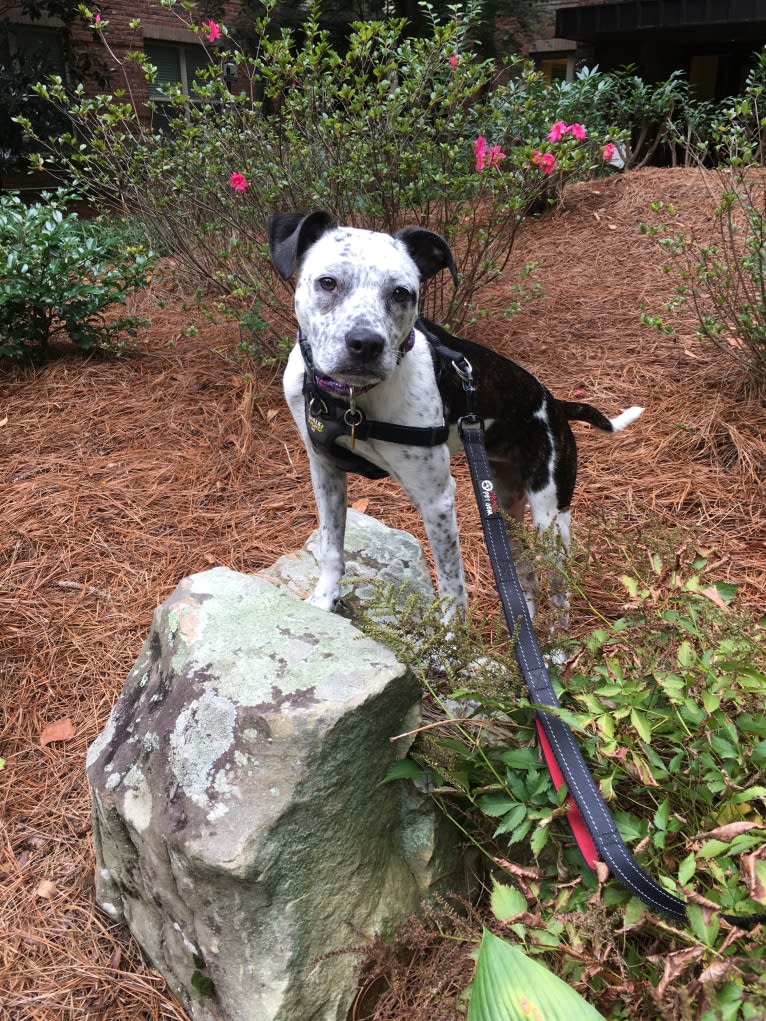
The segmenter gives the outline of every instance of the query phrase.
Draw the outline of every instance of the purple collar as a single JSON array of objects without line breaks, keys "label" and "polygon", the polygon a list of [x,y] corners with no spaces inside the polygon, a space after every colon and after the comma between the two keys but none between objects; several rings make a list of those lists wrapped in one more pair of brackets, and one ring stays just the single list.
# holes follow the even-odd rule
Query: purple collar
[{"label": "purple collar", "polygon": [[[316,373],[313,366],[313,360],[309,343],[299,329],[298,334],[298,340],[307,369],[311,374],[316,385],[320,388],[342,398],[348,398],[352,396],[352,390],[354,396],[366,393],[378,384],[372,383],[357,387],[351,387],[345,383],[326,376],[322,376]],[[415,339],[414,327],[399,347],[397,362],[414,347]]]}]

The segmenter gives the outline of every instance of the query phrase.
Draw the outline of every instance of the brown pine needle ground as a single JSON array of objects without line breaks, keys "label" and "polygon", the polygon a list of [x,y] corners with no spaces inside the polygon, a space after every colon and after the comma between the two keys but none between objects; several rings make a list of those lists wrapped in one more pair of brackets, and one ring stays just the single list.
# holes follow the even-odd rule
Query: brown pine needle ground
[{"label": "brown pine needle ground", "polygon": [[[251,376],[234,354],[239,337],[233,324],[214,326],[200,316],[195,338],[178,339],[193,318],[173,299],[160,310],[150,290],[136,300],[152,323],[139,352],[117,361],[66,353],[40,369],[0,366],[0,438],[3,497],[0,521],[0,754],[7,762],[0,776],[0,1018],[4,1021],[182,1019],[182,1013],[126,932],[95,910],[85,750],[101,730],[147,631],[153,610],[185,575],[219,564],[250,573],[301,546],[316,523],[306,461],[285,406],[276,369],[259,369]],[[644,416],[614,439],[577,425],[581,464],[573,526],[588,600],[575,600],[571,627],[578,634],[594,625],[593,610],[608,616],[619,612],[626,535],[640,552],[641,538],[660,527],[711,553],[719,579],[741,583],[740,597],[759,610],[766,604],[766,510],[761,489],[766,470],[765,400],[745,387],[734,364],[698,345],[689,313],[676,340],[638,324],[642,300],[657,315],[671,287],[653,240],[638,233],[653,200],[673,201],[686,229],[706,230],[712,211],[707,189],[695,170],[649,170],[569,189],[564,207],[524,226],[507,280],[484,298],[492,315],[465,331],[517,359],[539,375],[559,397],[572,399],[576,390],[611,416],[633,403],[647,407]],[[491,593],[491,578],[465,466],[457,462],[464,557],[473,596]],[[394,485],[353,479],[349,498],[367,501],[368,512],[424,538],[420,521]],[[510,320],[504,317],[518,269],[532,259],[544,294]],[[399,1019],[437,1016],[430,1007],[418,1015],[417,974],[408,963],[406,1009],[372,1016]],[[40,743],[45,727],[69,720],[58,740]]]}]

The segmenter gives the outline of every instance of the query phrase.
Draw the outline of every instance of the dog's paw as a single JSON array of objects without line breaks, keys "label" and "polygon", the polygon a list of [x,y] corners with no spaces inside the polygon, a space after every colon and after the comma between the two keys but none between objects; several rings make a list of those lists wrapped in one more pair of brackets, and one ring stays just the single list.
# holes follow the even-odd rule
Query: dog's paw
[{"label": "dog's paw", "polygon": [[319,608],[327,612],[333,612],[336,606],[339,596],[339,592],[332,593],[317,589],[307,600],[310,604]]}]

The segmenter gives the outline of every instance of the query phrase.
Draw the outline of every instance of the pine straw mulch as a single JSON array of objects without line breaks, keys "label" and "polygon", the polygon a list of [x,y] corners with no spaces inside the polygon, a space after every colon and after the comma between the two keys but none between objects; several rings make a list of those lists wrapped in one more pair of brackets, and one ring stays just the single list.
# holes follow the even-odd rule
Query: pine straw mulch
[{"label": "pine straw mulch", "polygon": [[[0,435],[4,494],[0,534],[0,753],[7,762],[0,776],[0,1018],[5,1021],[181,1019],[184,1015],[123,929],[110,923],[94,908],[88,791],[83,766],[86,748],[100,731],[144,638],[153,610],[185,575],[219,564],[250,573],[303,544],[315,522],[306,462],[284,406],[276,369],[246,372],[236,357],[236,327],[191,316],[176,299],[147,290],[133,303],[153,321],[139,351],[118,361],[64,354],[40,368],[0,368]],[[638,325],[641,301],[658,313],[669,288],[654,242],[637,231],[653,200],[673,201],[679,222],[703,232],[710,227],[710,197],[698,171],[648,170],[568,189],[564,207],[524,226],[506,283],[485,299],[490,316],[469,332],[531,368],[562,398],[578,392],[610,414],[637,402],[648,410],[626,433],[612,439],[577,426],[582,461],[573,521],[587,596],[575,599],[571,625],[578,634],[620,609],[620,575],[628,545],[640,560],[644,538],[659,527],[678,532],[676,543],[711,551],[718,578],[741,583],[741,598],[759,609],[766,603],[766,514],[760,482],[766,473],[766,411],[762,397],[747,390],[732,363],[693,341],[693,322],[679,323],[679,341]],[[457,463],[459,510],[469,584],[474,597],[491,598],[490,574],[464,465]],[[386,522],[424,537],[417,517],[390,482],[354,480],[349,497]],[[399,975],[399,999],[368,1016],[380,1021],[436,1017],[433,1008],[418,1000],[418,972]],[[516,269],[534,259],[543,294],[509,321],[503,315]],[[470,961],[451,957],[449,969],[463,985],[470,975]],[[191,321],[199,328],[196,338],[177,339]]]}]

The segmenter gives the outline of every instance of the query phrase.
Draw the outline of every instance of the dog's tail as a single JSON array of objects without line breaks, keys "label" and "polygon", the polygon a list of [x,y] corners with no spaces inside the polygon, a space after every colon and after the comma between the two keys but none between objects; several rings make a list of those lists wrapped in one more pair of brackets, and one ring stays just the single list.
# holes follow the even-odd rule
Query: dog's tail
[{"label": "dog's tail", "polygon": [[607,432],[615,433],[624,429],[639,417],[644,412],[644,407],[634,406],[630,407],[614,418],[608,418],[592,405],[586,403],[576,402],[558,401],[560,406],[569,421],[582,421]]}]

